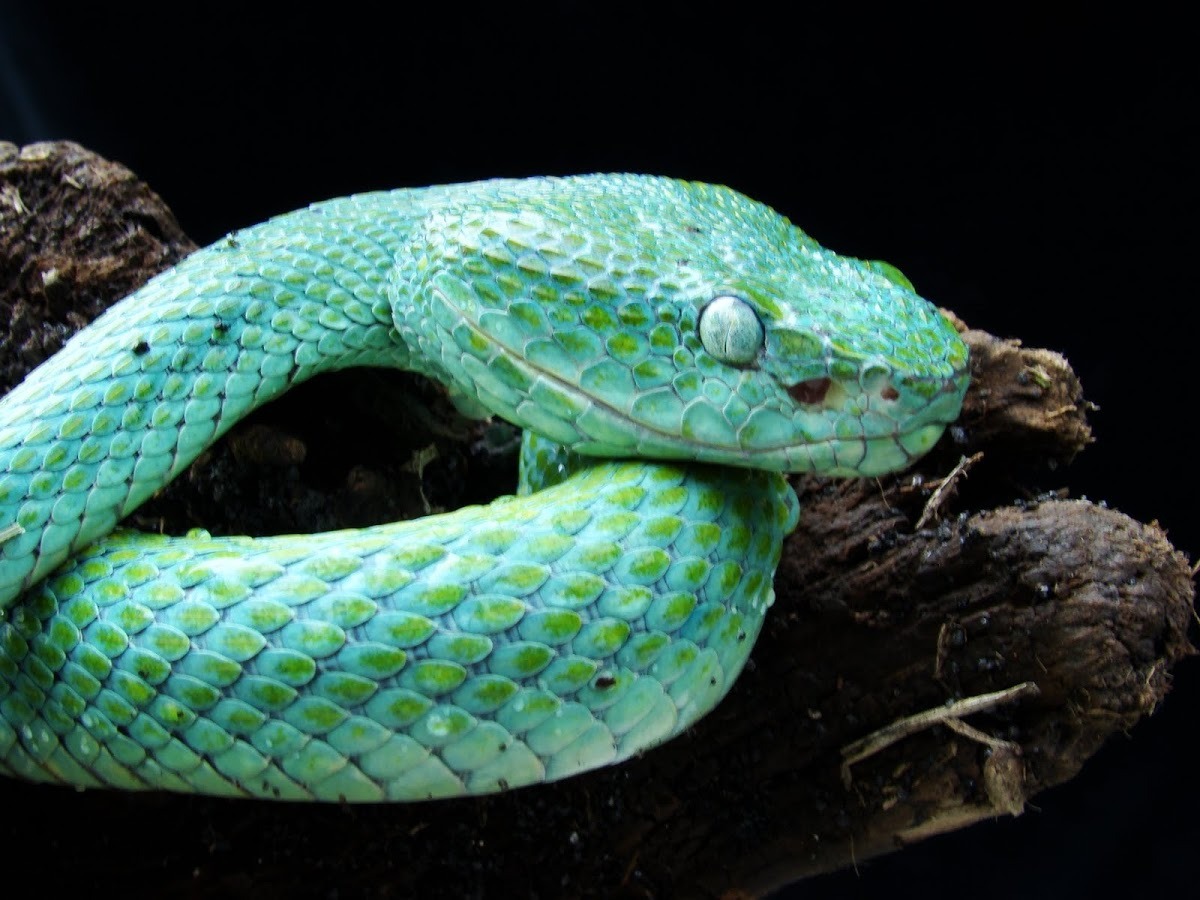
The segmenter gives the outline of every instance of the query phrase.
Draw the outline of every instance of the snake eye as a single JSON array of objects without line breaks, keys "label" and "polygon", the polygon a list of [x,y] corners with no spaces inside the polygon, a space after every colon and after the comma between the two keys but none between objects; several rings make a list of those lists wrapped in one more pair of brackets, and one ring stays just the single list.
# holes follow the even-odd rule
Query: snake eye
[{"label": "snake eye", "polygon": [[706,351],[720,361],[731,365],[742,366],[752,363],[758,355],[764,345],[764,329],[756,313],[744,300],[729,295],[715,297],[701,312],[699,322],[699,336]]}]

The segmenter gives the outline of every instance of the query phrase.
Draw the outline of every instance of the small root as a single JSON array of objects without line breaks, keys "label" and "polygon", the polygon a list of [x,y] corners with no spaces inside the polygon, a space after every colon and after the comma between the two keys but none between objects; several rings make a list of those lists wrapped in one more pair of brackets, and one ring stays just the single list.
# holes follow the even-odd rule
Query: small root
[{"label": "small root", "polygon": [[950,472],[940,482],[927,501],[921,515],[916,524],[914,530],[919,531],[939,514],[941,507],[949,500],[958,481],[966,476],[969,469],[981,460],[984,454],[979,451],[969,457],[963,456]]},{"label": "small root", "polygon": [[1017,745],[993,738],[960,721],[964,717],[1040,693],[1035,682],[1024,682],[1004,690],[965,698],[897,720],[842,748],[841,753],[843,760],[841,771],[843,783],[848,790],[852,784],[851,766],[879,752],[906,737],[942,723],[961,734],[995,749],[1018,750]]}]

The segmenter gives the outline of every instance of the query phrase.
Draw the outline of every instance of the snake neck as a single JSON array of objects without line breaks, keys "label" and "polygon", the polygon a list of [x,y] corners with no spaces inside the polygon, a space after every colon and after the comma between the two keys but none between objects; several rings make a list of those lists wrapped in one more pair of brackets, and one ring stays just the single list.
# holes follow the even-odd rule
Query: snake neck
[{"label": "snake neck", "polygon": [[417,193],[400,191],[341,199],[309,207],[234,234],[189,257],[113,307],[0,401],[0,528],[7,537],[0,546],[0,610],[78,550],[110,532],[119,521],[189,465],[208,445],[251,411],[313,375],[354,366],[386,366],[437,376],[406,344],[394,324],[393,305],[404,300],[389,274],[422,213]]}]

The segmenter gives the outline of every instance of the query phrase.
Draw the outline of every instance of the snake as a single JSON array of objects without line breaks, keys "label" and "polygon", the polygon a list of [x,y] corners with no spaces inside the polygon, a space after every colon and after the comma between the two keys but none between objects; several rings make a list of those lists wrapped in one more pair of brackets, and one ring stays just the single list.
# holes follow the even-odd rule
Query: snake
[{"label": "snake", "polygon": [[[96,318],[0,402],[0,775],[85,788],[156,790],[300,801],[399,802],[498,792],[575,775],[637,756],[686,730],[722,700],[745,665],[774,598],[774,572],[800,511],[789,473],[865,478],[899,470],[930,449],[959,414],[969,377],[969,354],[952,323],[892,265],[833,254],[773,209],[727,187],[636,174],[496,180],[368,193],[324,201],[238,231],[186,257]],[[480,506],[362,529],[264,537],[145,534],[118,524],[249,412],[309,377],[353,366],[403,368],[441,383],[464,413],[499,416],[524,430],[517,493]]]}]

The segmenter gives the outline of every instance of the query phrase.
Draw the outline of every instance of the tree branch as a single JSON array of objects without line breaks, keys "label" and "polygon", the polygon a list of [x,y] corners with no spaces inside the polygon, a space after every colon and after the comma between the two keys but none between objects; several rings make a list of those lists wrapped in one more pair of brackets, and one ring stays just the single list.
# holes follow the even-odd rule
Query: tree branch
[{"label": "tree branch", "polygon": [[[1,832],[11,858],[58,871],[62,822],[104,822],[86,841],[70,840],[73,870],[92,880],[120,861],[122,883],[201,893],[493,894],[629,896],[755,894],[996,815],[1019,814],[1026,798],[1073,776],[1105,740],[1153,711],[1168,690],[1171,665],[1192,652],[1186,636],[1193,601],[1190,567],[1155,525],[1140,524],[1116,511],[1043,489],[1091,439],[1081,387],[1062,356],[963,329],[973,355],[974,381],[960,422],[915,470],[877,481],[797,480],[804,514],[777,574],[777,600],[747,670],[719,708],[690,732],[639,759],[571,780],[482,799],[380,808],[305,807],[172,796],[74,792],[8,782],[0,784]],[[368,371],[315,380],[243,424],[136,517],[138,525],[178,532],[200,523],[217,533],[321,530],[425,512],[422,491],[433,506],[455,506],[515,482],[510,430],[472,426],[458,420],[438,392],[403,376]],[[0,387],[13,384],[99,310],[193,248],[162,203],[126,170],[67,143],[0,148],[0,308],[11,328],[0,344]],[[850,787],[842,782],[843,749],[882,729],[904,733],[855,761]],[[970,703],[1029,682],[1009,703]],[[910,728],[914,714],[937,709],[919,731]],[[374,398],[350,408],[346,396]]]}]

